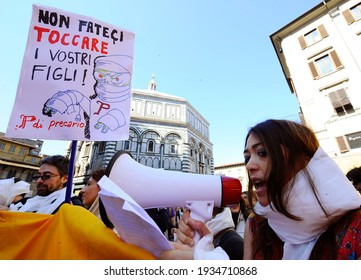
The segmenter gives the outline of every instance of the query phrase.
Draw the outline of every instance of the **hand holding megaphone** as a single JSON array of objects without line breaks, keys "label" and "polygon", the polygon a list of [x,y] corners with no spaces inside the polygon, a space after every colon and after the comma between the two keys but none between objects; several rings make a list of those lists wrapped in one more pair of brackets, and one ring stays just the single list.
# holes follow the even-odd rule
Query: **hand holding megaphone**
[{"label": "hand holding megaphone", "polygon": [[216,175],[211,175],[187,173],[176,171],[170,171],[148,167],[137,162],[132,158],[131,154],[125,151],[118,151],[111,159],[106,169],[106,176],[136,201],[142,208],[185,207],[191,210],[192,218],[205,222],[211,219],[212,215],[213,207],[221,207],[232,206],[238,204],[241,198],[242,188],[240,181],[235,178]]}]

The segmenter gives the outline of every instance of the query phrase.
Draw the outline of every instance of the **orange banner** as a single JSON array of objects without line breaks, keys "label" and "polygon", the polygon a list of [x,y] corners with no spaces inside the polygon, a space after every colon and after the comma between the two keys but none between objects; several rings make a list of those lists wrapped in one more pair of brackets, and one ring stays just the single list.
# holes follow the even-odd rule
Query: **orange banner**
[{"label": "orange banner", "polygon": [[99,260],[103,259],[144,260],[155,259],[152,254],[139,247],[125,243],[110,229],[105,226],[97,217],[82,207],[68,204],[64,204],[55,215],[28,213],[5,211],[0,211],[0,259],[5,260]]}]

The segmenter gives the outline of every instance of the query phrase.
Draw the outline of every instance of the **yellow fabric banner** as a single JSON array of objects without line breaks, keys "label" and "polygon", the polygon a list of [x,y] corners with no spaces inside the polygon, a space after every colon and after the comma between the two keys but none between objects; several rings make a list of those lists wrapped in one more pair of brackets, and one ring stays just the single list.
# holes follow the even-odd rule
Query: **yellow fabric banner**
[{"label": "yellow fabric banner", "polygon": [[144,260],[155,259],[151,253],[137,246],[123,242],[112,230],[108,228],[94,215],[82,207],[68,204],[64,204],[55,215],[28,213],[5,211],[0,211],[0,259],[6,260],[99,260],[103,259],[112,260],[116,259],[129,260]]}]

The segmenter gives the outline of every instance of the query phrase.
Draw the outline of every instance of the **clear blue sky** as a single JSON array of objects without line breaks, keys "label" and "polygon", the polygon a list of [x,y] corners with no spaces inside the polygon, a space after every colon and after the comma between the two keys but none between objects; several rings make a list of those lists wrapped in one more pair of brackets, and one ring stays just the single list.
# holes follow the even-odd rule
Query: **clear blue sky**
[{"label": "clear blue sky", "polygon": [[[3,1],[0,11],[1,57],[2,64],[0,78],[1,101],[0,106],[0,131],[5,132],[13,106],[32,12],[33,3],[57,8],[91,17],[126,29],[135,33],[134,67],[132,84],[133,89],[146,89],[154,72],[158,91],[185,98],[210,122],[210,139],[213,144],[214,161],[217,165],[243,161],[243,151],[244,139],[249,127],[268,118],[284,118],[298,121],[298,106],[296,97],[291,94],[284,78],[269,37],[273,33],[321,2],[313,0],[265,0],[257,1],[227,0],[204,0],[162,1],[136,0],[128,1],[116,0],[100,1],[52,0],[37,2],[27,0],[17,1]],[[64,154],[68,141],[45,140],[43,154]]]}]

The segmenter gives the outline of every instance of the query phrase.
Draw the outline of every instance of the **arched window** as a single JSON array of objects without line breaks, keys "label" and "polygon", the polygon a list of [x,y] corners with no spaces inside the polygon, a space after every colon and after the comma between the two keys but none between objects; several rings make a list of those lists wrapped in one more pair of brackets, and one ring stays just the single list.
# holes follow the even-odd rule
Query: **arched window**
[{"label": "arched window", "polygon": [[143,151],[153,153],[159,153],[160,147],[160,141],[161,137],[160,136],[157,132],[153,131],[147,131],[142,137],[142,144],[141,151]]},{"label": "arched window", "polygon": [[170,133],[170,134],[166,136],[165,141],[167,148],[166,147],[167,151],[166,152],[175,155],[173,154],[177,154],[182,147],[179,145],[182,143],[182,139],[181,138],[178,134],[174,133]]},{"label": "arched window", "polygon": [[172,154],[176,154],[177,152],[177,145],[175,144],[171,144],[170,147],[170,153]]},{"label": "arched window", "polygon": [[149,139],[151,140],[148,140],[147,145],[147,152],[154,152],[155,142],[153,139]]}]

